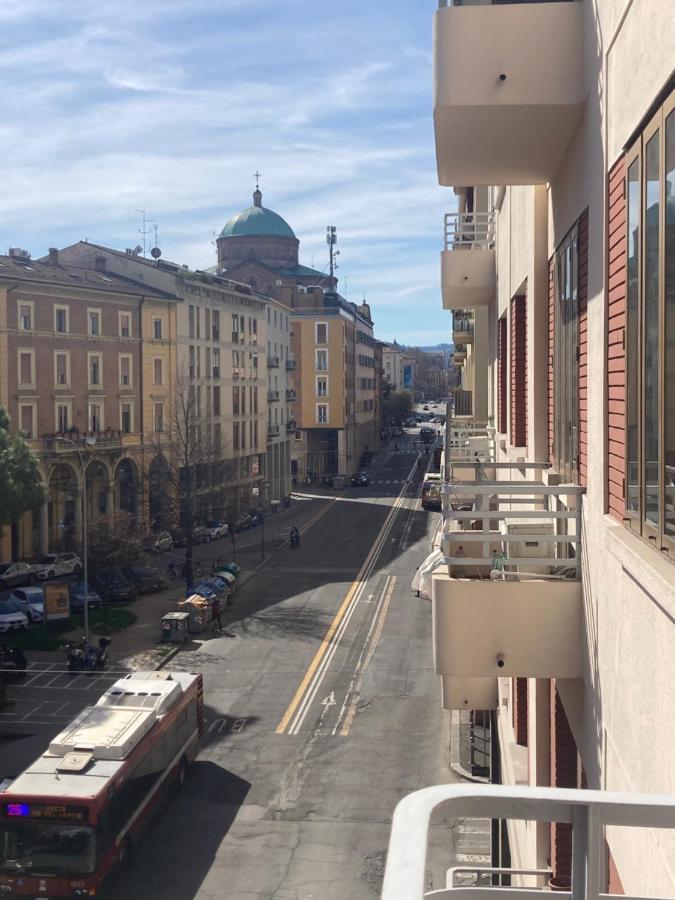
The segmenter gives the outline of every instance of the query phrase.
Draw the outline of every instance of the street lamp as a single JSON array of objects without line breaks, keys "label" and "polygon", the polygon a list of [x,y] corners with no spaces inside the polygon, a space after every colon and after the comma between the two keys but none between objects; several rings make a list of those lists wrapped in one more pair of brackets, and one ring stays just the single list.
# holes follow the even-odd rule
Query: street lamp
[{"label": "street lamp", "polygon": [[[81,470],[82,492],[82,501],[83,505],[82,514],[82,526],[83,532],[82,536],[83,554],[84,598],[84,634],[85,642],[88,641],[89,622],[88,611],[88,564],[87,541],[87,506],[86,483],[86,468],[84,459],[80,445],[73,439],[61,436],[58,440],[72,445],[75,449],[79,458]],[[85,444],[90,447],[95,445],[96,441],[96,436],[93,434],[85,436]]]}]

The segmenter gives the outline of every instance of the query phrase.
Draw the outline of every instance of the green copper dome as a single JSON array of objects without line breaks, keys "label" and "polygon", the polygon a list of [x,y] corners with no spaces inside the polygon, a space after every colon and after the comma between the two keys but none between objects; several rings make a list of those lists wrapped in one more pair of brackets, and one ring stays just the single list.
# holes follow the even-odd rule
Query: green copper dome
[{"label": "green copper dome", "polygon": [[285,220],[275,212],[262,206],[262,193],[257,189],[253,195],[254,205],[238,213],[229,220],[220,233],[220,237],[249,236],[272,236],[296,239],[294,232]]}]

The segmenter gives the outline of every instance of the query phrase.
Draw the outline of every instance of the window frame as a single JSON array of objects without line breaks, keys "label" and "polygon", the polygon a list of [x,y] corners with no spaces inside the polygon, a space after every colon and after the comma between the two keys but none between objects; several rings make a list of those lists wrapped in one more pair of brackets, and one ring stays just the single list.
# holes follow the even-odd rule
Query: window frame
[{"label": "window frame", "polygon": [[[135,421],[134,422],[135,416],[134,402],[132,398],[125,398],[119,402],[119,418],[120,422],[119,425],[120,431],[124,434],[131,434],[135,433],[134,429]],[[128,432],[124,430],[123,423],[123,406],[129,406],[130,412],[130,428]]]},{"label": "window frame", "polygon": [[[17,382],[19,390],[35,390],[37,386],[36,374],[36,352],[34,348],[24,347],[19,347],[17,350]],[[30,381],[26,382],[22,381],[21,360],[22,355],[28,355],[30,358]]]},{"label": "window frame", "polygon": [[[156,434],[164,433],[166,429],[165,428],[164,405],[164,401],[155,401],[153,407],[153,432]],[[157,414],[159,409],[161,416],[161,428],[157,429],[158,419]]]},{"label": "window frame", "polygon": [[[328,397],[329,392],[328,375],[316,375],[315,378],[315,385],[316,397]],[[319,384],[322,380],[325,384],[325,392],[321,393],[319,388]]]},{"label": "window frame", "polygon": [[[53,309],[53,314],[54,334],[70,334],[70,309],[69,305],[61,304],[54,304]],[[57,326],[59,312],[63,312],[65,315],[65,330],[60,331]]]},{"label": "window frame", "polygon": [[[316,424],[323,425],[328,425],[330,417],[329,408],[329,403],[317,403],[315,408],[316,420]],[[325,418],[326,419],[322,420],[320,410],[325,409]]]},{"label": "window frame", "polygon": [[[164,361],[163,357],[153,357],[153,387],[164,387]],[[159,362],[160,380],[157,380],[157,365]]]},{"label": "window frame", "polygon": [[[54,383],[55,389],[65,389],[70,388],[72,383],[71,366],[71,360],[70,351],[68,350],[59,349],[54,351],[53,359],[54,369]],[[58,359],[59,355],[65,357],[66,363],[65,370],[66,379],[62,384],[58,379]]]},{"label": "window frame", "polygon": [[26,439],[31,440],[36,439],[38,431],[37,406],[37,401],[33,400],[20,400],[18,404],[18,421],[19,431],[23,434],[27,434],[23,429],[22,414],[24,408],[31,408],[32,428]]},{"label": "window frame", "polygon": [[[578,217],[554,251],[554,309],[553,404],[553,459],[556,469],[567,482],[578,483],[580,463],[579,369],[580,349],[579,304],[579,228],[582,217]],[[563,315],[561,285],[564,277],[572,295],[566,299],[574,306],[569,316]],[[562,263],[568,256],[567,264],[563,270]]]},{"label": "window frame", "polygon": [[[636,317],[637,339],[634,346],[625,336],[626,358],[626,422],[624,476],[624,522],[629,528],[666,555],[671,561],[675,561],[675,533],[668,535],[666,531],[666,481],[665,477],[667,398],[666,364],[667,360],[666,310],[667,264],[666,126],[670,117],[675,115],[675,91],[659,108],[628,151],[625,158],[626,232],[626,331],[629,311],[628,250],[630,238],[629,169],[637,161],[639,185],[639,255],[637,271],[637,303]],[[647,145],[658,134],[658,174],[659,178],[657,318],[658,322],[657,349],[658,424],[657,433],[657,478],[656,493],[658,500],[656,523],[647,517],[646,438],[646,338],[646,294],[647,202]],[[629,449],[629,390],[632,386],[636,390],[637,443],[637,485],[637,510],[628,509],[628,493],[631,487]],[[630,373],[631,365],[637,368],[633,377]],[[675,117],[671,124],[675,130]]]},{"label": "window frame", "polygon": [[[328,372],[329,358],[327,349],[315,349],[315,371],[320,372]],[[325,357],[325,367],[321,367],[319,364],[320,354],[323,354]]]},{"label": "window frame", "polygon": [[[120,353],[118,356],[118,381],[120,388],[132,389],[134,385],[133,360],[133,355],[128,353]],[[122,379],[122,362],[126,359],[129,364],[129,381],[125,384]]]},{"label": "window frame", "polygon": [[[103,399],[89,400],[87,406],[87,431],[94,433],[102,433],[105,429],[105,407]],[[98,407],[100,411],[100,421],[98,429],[93,429],[92,408],[94,407]]]},{"label": "window frame", "polygon": [[[35,331],[35,302],[26,300],[19,299],[17,302],[17,330],[22,333],[31,333]],[[30,323],[28,328],[24,327],[22,322],[21,307],[26,307],[29,309]]]},{"label": "window frame", "polygon": [[[55,433],[63,433],[73,426],[72,408],[72,400],[56,399],[54,406],[54,413]],[[65,407],[67,412],[67,429],[60,429],[59,412],[59,407]]]},{"label": "window frame", "polygon": [[[102,336],[103,332],[102,312],[101,308],[93,308],[87,307],[87,317],[86,321],[87,335],[91,337],[98,337]],[[95,313],[98,317],[98,331],[94,333],[91,329],[91,325],[90,316]]]},{"label": "window frame", "polygon": [[[118,336],[124,340],[129,339],[133,337],[133,317],[131,311],[127,310],[122,310],[118,312]],[[123,320],[128,318],[128,334],[123,334]]]},{"label": "window frame", "polygon": [[[153,340],[164,340],[163,333],[163,317],[159,316],[152,316],[152,330]],[[159,330],[159,334],[157,334],[157,330]],[[159,326],[159,329],[156,327]]]},{"label": "window frame", "polygon": [[[87,382],[89,390],[94,389],[101,390],[103,387],[103,354],[97,351],[95,352],[88,352],[87,357]],[[91,363],[94,358],[98,360],[98,370],[99,380],[97,383],[91,381]]]}]

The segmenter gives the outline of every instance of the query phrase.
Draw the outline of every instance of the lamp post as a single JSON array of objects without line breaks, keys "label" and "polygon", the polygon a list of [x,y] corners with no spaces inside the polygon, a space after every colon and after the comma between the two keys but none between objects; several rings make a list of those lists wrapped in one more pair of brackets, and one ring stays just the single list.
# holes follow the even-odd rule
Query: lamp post
[{"label": "lamp post", "polygon": [[[86,468],[84,459],[80,445],[71,438],[61,437],[58,440],[72,445],[75,449],[78,455],[80,463],[82,487],[82,526],[83,532],[82,536],[83,554],[84,598],[84,634],[85,642],[88,641],[89,622],[88,611],[88,564],[87,541],[87,505],[86,482]],[[85,436],[85,442],[87,446],[94,446],[96,442],[96,438],[93,433],[92,435]]]}]

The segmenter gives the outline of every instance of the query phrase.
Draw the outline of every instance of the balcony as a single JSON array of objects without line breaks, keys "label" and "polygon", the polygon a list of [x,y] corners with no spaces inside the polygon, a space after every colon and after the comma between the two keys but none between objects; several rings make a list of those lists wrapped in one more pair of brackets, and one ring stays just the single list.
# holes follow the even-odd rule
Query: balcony
[{"label": "balcony", "polygon": [[465,345],[473,343],[474,335],[474,321],[470,316],[460,315],[456,312],[453,316],[453,343],[458,344]]},{"label": "balcony", "polygon": [[279,368],[279,357],[275,356],[267,356],[267,364],[268,368]]},{"label": "balcony", "polygon": [[456,363],[461,363],[465,361],[467,357],[466,348],[463,344],[455,344],[454,350],[453,359]]},{"label": "balcony", "polygon": [[[443,488],[444,523],[441,544],[444,565],[435,571],[432,584],[435,669],[440,676],[467,679],[507,676],[549,678],[579,678],[582,673],[581,655],[583,616],[581,573],[581,495],[584,489],[576,485],[551,485],[529,480],[493,480],[511,469],[524,478],[530,472],[545,469],[549,464],[456,461],[448,463],[451,479]],[[473,469],[474,480],[456,481],[459,474],[466,476]]]},{"label": "balcony", "polygon": [[586,95],[584,82],[582,6],[581,2],[495,3],[475,0],[452,6],[442,0],[434,18],[434,124],[439,184],[451,186],[536,184],[548,182],[555,173],[584,106]]},{"label": "balcony", "polygon": [[471,419],[473,414],[472,395],[472,391],[459,388],[455,388],[452,392],[454,399],[453,412],[453,419]]},{"label": "balcony", "polygon": [[268,402],[278,402],[280,398],[279,391],[277,390],[269,390],[267,394],[267,398]]},{"label": "balcony", "polygon": [[297,429],[297,421],[294,419],[289,419],[286,424],[286,433],[294,433]]},{"label": "balcony", "polygon": [[286,360],[285,367],[286,371],[295,371],[296,367],[296,363],[295,359],[287,358]]},{"label": "balcony", "polygon": [[494,212],[486,213],[449,213],[444,216],[444,249],[441,255],[441,282],[443,305],[445,309],[475,308],[489,306],[495,296],[496,282],[495,253],[494,247],[495,231]]},{"label": "balcony", "polygon": [[[443,784],[419,790],[402,798],[394,811],[381,896],[381,900],[482,900],[496,900],[503,895],[504,900],[527,900],[539,896],[550,874],[547,870],[498,869],[472,864],[446,868],[443,845],[430,834],[440,821],[459,823],[466,819],[482,818],[566,823],[572,825],[572,882],[570,890],[559,890],[559,897],[569,900],[609,900],[606,868],[600,861],[607,827],[662,829],[672,829],[675,818],[675,796],[630,794],[591,790],[463,784]],[[445,884],[429,884],[429,873],[439,869],[445,872]],[[515,877],[523,886],[509,886]],[[634,895],[633,900],[647,900]]]},{"label": "balcony", "polygon": [[293,389],[287,389],[285,393],[286,401],[289,402],[295,402],[297,399],[296,391]]},{"label": "balcony", "polygon": [[278,437],[280,433],[280,428],[278,424],[268,423],[267,429],[267,433],[268,443],[271,438]]}]

